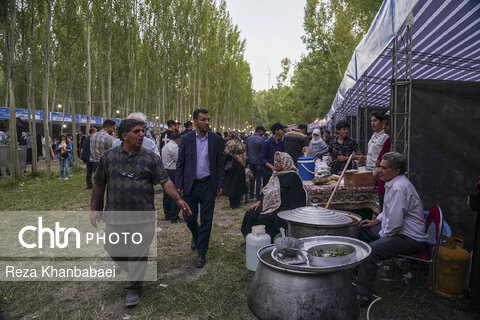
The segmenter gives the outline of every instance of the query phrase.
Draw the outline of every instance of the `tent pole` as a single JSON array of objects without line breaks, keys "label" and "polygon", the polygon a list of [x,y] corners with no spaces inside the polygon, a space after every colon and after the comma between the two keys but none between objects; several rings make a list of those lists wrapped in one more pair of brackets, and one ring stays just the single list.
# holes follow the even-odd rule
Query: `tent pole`
[{"label": "tent pole", "polygon": [[[355,90],[356,97],[357,115],[358,115],[358,109],[360,108],[359,95],[359,83],[357,80],[356,87],[356,92]],[[359,137],[358,120],[358,116],[357,118],[356,122],[357,122],[355,133],[355,135],[354,139],[356,139],[358,143],[359,141]],[[351,128],[353,124],[353,118],[351,121]],[[353,132],[352,130],[352,134],[353,136]]]},{"label": "tent pole", "polygon": [[394,151],[398,151],[398,141],[397,136],[398,138],[397,132],[398,128],[397,127],[397,74],[397,36],[395,36],[392,42],[392,76],[393,84],[392,82],[393,88],[392,101],[391,124],[393,128],[392,132]]},{"label": "tent pole", "polygon": [[364,95],[365,121],[364,142],[364,146],[365,156],[368,152],[368,143],[369,139],[368,134],[368,130],[369,120],[371,119],[368,119],[367,94],[368,74],[369,73],[365,72],[364,83]]},{"label": "tent pole", "polygon": [[408,83],[408,97],[406,103],[407,118],[408,124],[406,130],[406,139],[405,139],[407,146],[406,150],[407,168],[407,177],[410,172],[410,139],[411,133],[410,129],[411,123],[411,103],[412,81],[412,37],[411,26],[409,25],[406,32],[406,64],[407,62],[406,70],[407,76],[406,74],[406,79]]}]

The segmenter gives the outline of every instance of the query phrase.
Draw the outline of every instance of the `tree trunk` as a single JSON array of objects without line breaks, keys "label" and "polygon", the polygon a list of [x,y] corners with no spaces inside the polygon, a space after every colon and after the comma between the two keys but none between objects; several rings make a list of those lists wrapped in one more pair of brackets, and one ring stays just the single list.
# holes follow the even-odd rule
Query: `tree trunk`
[{"label": "tree trunk", "polygon": [[[56,95],[56,90],[57,78],[54,71],[56,70],[52,70],[51,75],[52,76],[54,81],[53,86],[53,92],[51,101],[51,109],[53,113],[55,111]],[[59,109],[58,111],[60,112],[63,111]]]},{"label": "tree trunk", "polygon": [[[157,103],[157,113],[156,111],[157,116],[156,117],[157,133],[156,133],[159,138],[160,132],[160,127],[159,123],[161,122],[161,116],[160,118],[161,113],[161,109],[160,94],[160,86],[158,86],[157,89],[157,93],[156,97]],[[157,139],[157,146],[159,142]]]},{"label": "tree trunk", "polygon": [[178,118],[180,122],[184,122],[183,119],[184,116],[183,111],[183,89],[184,91],[183,84],[183,76],[184,75],[180,74],[180,91],[179,104],[179,108],[178,112],[179,114]]},{"label": "tree trunk", "polygon": [[[51,107],[52,113],[55,111],[56,96],[57,80],[57,78],[54,71],[52,71],[52,76],[54,81],[53,86],[53,91]],[[62,108],[58,108],[58,111],[63,113],[62,114],[61,132],[61,136],[63,134],[64,118],[64,110],[65,106],[62,106]],[[52,131],[52,137],[53,135],[53,120],[52,123],[52,127],[50,128]]]},{"label": "tree trunk", "polygon": [[146,114],[147,112],[147,103],[148,85],[148,65],[147,63],[147,67],[145,75],[144,90],[145,88],[144,93],[143,109],[143,113]]},{"label": "tree trunk", "polygon": [[91,99],[91,70],[90,47],[90,4],[88,0],[87,2],[86,15],[87,20],[86,25],[86,43],[87,65],[87,86],[86,90],[87,96],[87,118],[86,131],[88,132],[90,128],[90,124],[92,112]]},{"label": "tree trunk", "polygon": [[134,6],[133,27],[133,44],[134,48],[133,57],[133,78],[134,76],[133,83],[133,96],[132,107],[134,113],[138,110],[137,105],[137,52],[137,42],[136,21],[136,1],[134,1]]},{"label": "tree trunk", "polygon": [[130,12],[127,20],[127,24],[125,28],[125,32],[127,37],[127,60],[125,64],[126,68],[127,68],[127,72],[125,72],[125,87],[126,97],[125,99],[126,105],[124,110],[125,114],[124,118],[125,117],[129,114],[130,110],[129,109],[129,101],[130,91],[129,78],[130,70],[131,56],[130,29]]},{"label": "tree trunk", "polygon": [[331,55],[332,59],[336,64],[337,66],[337,70],[340,78],[344,77],[343,76],[341,69],[340,63],[337,58],[336,60],[336,55],[334,54],[328,41],[328,39],[324,39],[324,43],[326,44],[329,51]]},{"label": "tree trunk", "polygon": [[70,107],[72,118],[72,124],[73,144],[74,165],[74,167],[78,167],[79,163],[77,148],[78,143],[77,139],[76,128],[76,122],[75,115],[76,117],[75,104],[73,98],[73,89],[71,84],[71,80],[70,79],[69,90],[69,95]]},{"label": "tree trunk", "polygon": [[111,59],[112,53],[112,44],[111,46],[112,38],[112,0],[110,0],[109,3],[109,20],[108,25],[109,29],[108,44],[108,69],[107,90],[107,115],[110,119],[112,116],[112,63]]},{"label": "tree trunk", "polygon": [[47,179],[50,178],[51,163],[50,150],[51,143],[49,134],[48,111],[48,101],[49,79],[50,40],[51,16],[51,0],[47,0],[47,7],[48,15],[45,28],[45,39],[46,39],[44,59],[44,69],[45,67],[44,81],[42,93],[43,106],[44,116],[43,122],[44,128],[45,145],[46,163],[46,175]]},{"label": "tree trunk", "polygon": [[16,126],[16,110],[13,80],[13,64],[15,45],[16,14],[15,0],[13,0],[5,5],[11,9],[6,12],[5,22],[9,21],[7,16],[11,15],[11,21],[5,24],[6,29],[7,59],[7,72],[8,104],[10,111],[10,124],[9,128],[10,132],[10,149],[11,159],[13,163],[13,172],[10,173],[12,181],[21,176],[18,152],[18,140]]},{"label": "tree trunk", "polygon": [[[72,123],[73,143],[74,165],[75,167],[79,167],[78,166],[77,142],[76,127],[76,110],[74,101],[73,96],[73,84],[71,66],[71,47],[68,46],[66,50],[67,59],[67,74],[68,90],[69,110],[72,116]],[[67,43],[70,43],[70,27],[71,26],[67,25],[67,36],[66,34]],[[70,17],[70,11],[67,11],[67,21]]]},{"label": "tree trunk", "polygon": [[38,169],[37,156],[38,152],[37,137],[36,127],[35,104],[35,93],[33,89],[35,87],[34,82],[34,50],[33,46],[34,38],[33,40],[34,20],[34,6],[32,6],[31,19],[30,37],[29,41],[30,55],[30,66],[29,89],[29,98],[27,103],[29,106],[29,115],[32,111],[32,122],[31,131],[32,137],[31,141],[32,147],[32,173],[37,175]]},{"label": "tree trunk", "polygon": [[196,108],[196,100],[195,102],[196,95],[195,82],[197,75],[195,64],[194,63],[192,69],[193,69],[192,88],[192,94],[191,92],[192,98],[192,102],[190,110],[190,115],[188,118],[188,120],[193,121],[192,117],[194,109]]},{"label": "tree trunk", "polygon": [[179,99],[180,93],[178,89],[176,90],[175,101],[174,118],[173,120],[176,121],[178,121],[179,116],[178,114],[180,107],[180,97]]},{"label": "tree trunk", "polygon": [[184,86],[183,82],[182,73],[180,73],[179,82],[180,80],[179,87],[179,95],[178,100],[179,98],[178,107],[178,114],[177,116],[178,122],[183,123],[184,121],[184,113],[183,115],[184,109],[184,98],[183,100],[184,94]]},{"label": "tree trunk", "polygon": [[11,177],[12,181],[15,181],[15,178],[20,178],[22,174],[20,167],[18,149],[18,141],[16,123],[16,115],[15,117],[16,110],[16,106],[15,101],[13,80],[11,75],[8,80],[9,94],[10,121],[10,152],[12,156],[11,159],[13,163],[13,172],[11,172]]},{"label": "tree trunk", "polygon": [[200,108],[201,104],[201,79],[202,81],[200,62],[200,57],[198,60],[198,84],[197,89],[198,87],[197,104],[197,108]]},{"label": "tree trunk", "polygon": [[[35,113],[36,109],[34,107],[35,105],[35,95],[33,91],[30,97],[31,101],[29,105],[31,105],[33,108],[31,108],[33,121],[32,122],[32,142],[31,140],[32,146],[32,173],[36,174],[37,172],[38,174],[38,164],[37,160],[38,150],[41,146],[37,146],[37,136],[36,121],[36,117]],[[30,81],[32,88],[34,83],[33,78],[33,62],[32,65],[30,75]]]},{"label": "tree trunk", "polygon": [[[165,124],[166,122],[165,105],[165,82],[163,78],[162,79],[162,124]],[[162,129],[164,129],[163,127]]]},{"label": "tree trunk", "polygon": [[134,62],[133,73],[133,89],[132,108],[132,112],[136,112],[137,110],[137,99],[136,95],[137,91],[137,81],[136,66],[136,62]]},{"label": "tree trunk", "polygon": [[103,70],[104,72],[103,63],[103,48],[102,43],[100,39],[99,38],[97,43],[98,45],[99,66],[100,82],[100,83],[102,106],[102,116],[104,120],[107,118],[106,110],[105,91],[104,77]]}]

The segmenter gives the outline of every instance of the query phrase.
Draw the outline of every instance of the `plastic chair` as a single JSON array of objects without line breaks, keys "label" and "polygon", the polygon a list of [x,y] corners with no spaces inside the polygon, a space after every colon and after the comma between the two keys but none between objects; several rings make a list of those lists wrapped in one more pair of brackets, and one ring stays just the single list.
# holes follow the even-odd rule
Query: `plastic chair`
[{"label": "plastic chair", "polygon": [[404,255],[400,255],[400,257],[429,264],[432,264],[432,292],[435,297],[435,264],[439,248],[442,242],[443,222],[443,214],[441,209],[438,204],[431,208],[427,217],[425,231],[426,233],[431,223],[435,224],[436,237],[435,238],[435,243],[432,247],[425,245],[420,252],[412,254]]}]

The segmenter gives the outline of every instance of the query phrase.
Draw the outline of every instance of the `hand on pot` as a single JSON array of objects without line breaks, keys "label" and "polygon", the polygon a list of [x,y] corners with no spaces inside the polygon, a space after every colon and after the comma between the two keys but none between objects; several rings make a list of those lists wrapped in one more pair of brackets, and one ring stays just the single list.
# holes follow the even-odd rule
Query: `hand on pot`
[{"label": "hand on pot", "polygon": [[381,221],[377,219],[372,220],[366,219],[367,220],[363,220],[360,222],[360,226],[363,227],[371,227],[376,225],[380,223]]}]

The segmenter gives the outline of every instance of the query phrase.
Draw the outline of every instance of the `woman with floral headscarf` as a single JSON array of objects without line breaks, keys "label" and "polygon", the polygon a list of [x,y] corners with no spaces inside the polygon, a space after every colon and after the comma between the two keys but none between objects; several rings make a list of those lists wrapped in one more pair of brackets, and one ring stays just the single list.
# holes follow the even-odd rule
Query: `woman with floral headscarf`
[{"label": "woman with floral headscarf", "polygon": [[225,154],[225,170],[224,189],[224,193],[229,199],[231,208],[235,209],[240,207],[241,200],[246,191],[245,172],[245,167],[247,158],[245,146],[241,140],[239,134],[232,130],[229,134],[229,139],[226,144],[224,152]]},{"label": "woman with floral headscarf", "polygon": [[260,200],[250,207],[245,214],[242,224],[241,231],[245,237],[251,231],[251,227],[255,225],[266,225],[266,232],[270,235],[272,239],[278,234],[280,227],[286,227],[285,221],[277,216],[277,213],[281,211],[290,210],[306,205],[306,198],[301,179],[291,157],[288,153],[280,152],[275,152],[274,165],[275,169],[269,182],[263,189]]}]

